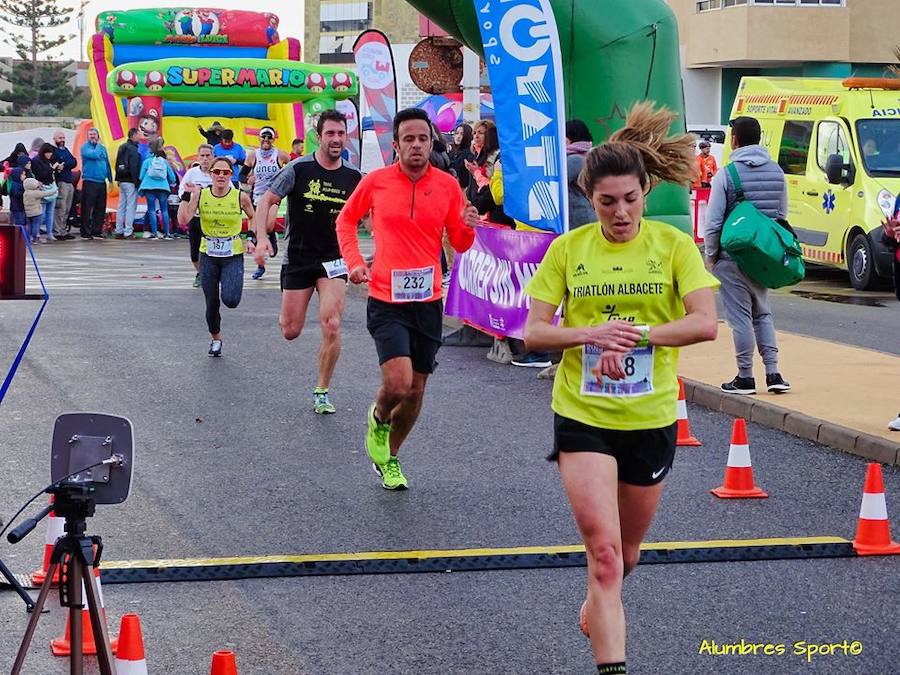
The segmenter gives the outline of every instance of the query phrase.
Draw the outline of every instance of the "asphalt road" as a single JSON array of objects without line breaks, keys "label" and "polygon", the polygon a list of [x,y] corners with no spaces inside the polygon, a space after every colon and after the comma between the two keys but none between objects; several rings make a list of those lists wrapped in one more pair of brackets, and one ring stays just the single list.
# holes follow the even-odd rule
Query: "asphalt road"
[{"label": "asphalt road", "polygon": [[[312,311],[308,333],[292,344],[281,340],[275,320],[279,301],[274,268],[257,284],[248,278],[242,305],[223,314],[224,358],[208,359],[201,293],[193,288],[183,242],[77,242],[38,250],[52,298],[22,367],[0,409],[0,474],[6,478],[0,509],[4,519],[47,481],[48,437],[56,414],[72,410],[99,410],[127,416],[134,422],[137,451],[132,494],[124,505],[100,507],[88,530],[104,536],[107,560],[568,544],[579,542],[554,467],[543,459],[550,445],[549,382],[536,380],[533,371],[491,364],[480,349],[443,348],[426,396],[423,415],[402,454],[412,490],[396,494],[381,490],[363,450],[364,416],[378,382],[375,351],[364,325],[364,300],[351,295],[344,318],[344,350],[332,388],[339,414],[321,418],[310,412],[319,330]],[[111,626],[128,610],[141,614],[151,672],[205,673],[214,649],[235,648],[241,673],[590,673],[591,651],[576,628],[585,569],[283,579],[197,583],[106,585],[104,593]],[[899,558],[643,565],[625,584],[630,669],[637,673],[889,673],[900,658],[897,578]],[[723,503],[707,492],[722,482],[732,419],[692,406],[688,414],[703,448],[680,450],[648,541],[660,541],[854,534],[865,467],[863,460],[751,424],[750,441],[757,482],[772,495],[768,500]],[[33,302],[0,302],[0,364],[9,363],[38,305]],[[25,672],[43,674],[68,672],[66,662],[50,657],[46,641],[62,632],[64,616],[56,605],[39,627]],[[18,597],[5,591],[0,594],[0,671],[10,667],[26,618]],[[20,545],[0,544],[0,556],[16,573],[31,570],[42,560],[43,526]],[[703,641],[730,642],[786,644],[784,656],[712,656],[700,652]],[[795,641],[828,643],[861,641],[863,653],[806,659],[793,653]],[[824,318],[834,304],[787,295],[784,321],[801,321],[801,311]],[[888,327],[895,309],[836,305],[857,320]],[[900,472],[885,473],[889,507],[900,503]],[[879,310],[870,320],[860,310]]]}]

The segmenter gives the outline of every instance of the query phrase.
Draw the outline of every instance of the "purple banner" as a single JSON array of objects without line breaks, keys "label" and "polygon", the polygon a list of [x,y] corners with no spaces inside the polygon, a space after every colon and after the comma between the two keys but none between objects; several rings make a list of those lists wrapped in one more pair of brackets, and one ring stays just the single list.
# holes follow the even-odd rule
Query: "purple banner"
[{"label": "purple banner", "polygon": [[522,339],[530,301],[522,291],[535,272],[555,235],[548,233],[523,231],[477,226],[474,244],[468,251],[455,257],[451,283],[447,294],[445,313],[459,318],[490,333]]}]

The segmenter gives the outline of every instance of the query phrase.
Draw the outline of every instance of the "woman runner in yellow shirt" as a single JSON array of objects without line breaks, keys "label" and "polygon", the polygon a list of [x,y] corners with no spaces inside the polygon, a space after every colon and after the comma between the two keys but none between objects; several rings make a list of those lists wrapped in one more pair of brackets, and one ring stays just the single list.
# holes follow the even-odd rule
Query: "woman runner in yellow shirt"
[{"label": "woman runner in yellow shirt", "polygon": [[[662,482],[671,467],[676,444],[677,347],[715,339],[717,324],[713,290],[717,281],[707,272],[693,239],[669,224],[642,219],[646,197],[653,186],[665,180],[688,186],[695,172],[692,135],[666,136],[676,115],[645,102],[632,109],[624,127],[587,155],[580,181],[600,220],[557,237],[525,291],[533,298],[524,334],[528,350],[565,350],[553,387],[554,449],[549,459],[558,461],[562,481],[587,552],[588,572],[587,598],[581,610],[581,628],[589,637],[599,673],[625,673],[625,621],[621,595],[623,578],[638,564],[640,544],[653,519],[662,490]],[[565,325],[554,325],[554,313],[562,301]]]},{"label": "woman runner in yellow shirt", "polygon": [[[242,211],[252,223],[254,211],[249,195],[232,184],[233,167],[228,157],[215,158],[211,166],[212,186],[205,188],[192,184],[185,184],[178,215],[179,224],[186,225],[199,210],[202,237],[200,245],[200,279],[206,302],[206,319],[211,338],[208,356],[221,357],[222,351],[220,302],[231,308],[236,308],[241,300],[243,285],[243,263],[244,243],[240,236],[242,229]],[[253,245],[248,242],[246,252],[253,253]]]}]

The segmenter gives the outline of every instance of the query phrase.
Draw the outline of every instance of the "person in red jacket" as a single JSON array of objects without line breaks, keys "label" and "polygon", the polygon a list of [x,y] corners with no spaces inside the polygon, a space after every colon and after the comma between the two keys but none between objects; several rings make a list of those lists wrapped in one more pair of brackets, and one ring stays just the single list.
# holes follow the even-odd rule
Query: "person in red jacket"
[{"label": "person in red jacket", "polygon": [[[455,177],[431,167],[429,160],[433,143],[431,126],[427,113],[417,108],[400,111],[393,120],[394,149],[399,162],[365,175],[336,218],[338,239],[353,284],[368,282],[367,328],[375,341],[382,374],[382,384],[368,413],[367,452],[386,489],[405,489],[409,485],[399,466],[398,451],[419,416],[427,378],[434,371],[436,354],[440,346],[443,310],[440,258],[444,230],[453,248],[461,253],[470,248],[475,238],[473,227],[478,221],[478,211],[467,202]],[[374,264],[369,268],[360,252],[357,236],[358,222],[370,214],[375,248]]]}]

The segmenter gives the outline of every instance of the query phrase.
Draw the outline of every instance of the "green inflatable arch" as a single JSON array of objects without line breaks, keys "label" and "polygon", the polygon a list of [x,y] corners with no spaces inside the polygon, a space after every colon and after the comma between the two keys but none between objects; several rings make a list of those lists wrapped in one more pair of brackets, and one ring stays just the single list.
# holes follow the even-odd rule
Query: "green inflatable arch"
[{"label": "green inflatable arch", "polygon": [[[623,125],[625,113],[634,102],[650,99],[681,114],[673,125],[673,132],[684,132],[685,126],[677,26],[674,14],[663,0],[548,0],[553,9],[560,36],[564,74],[566,117],[587,121],[597,143]],[[416,8],[446,31],[483,56],[474,0],[407,0]],[[647,215],[673,224],[692,234],[687,190],[667,183],[654,190],[647,206]]]}]

